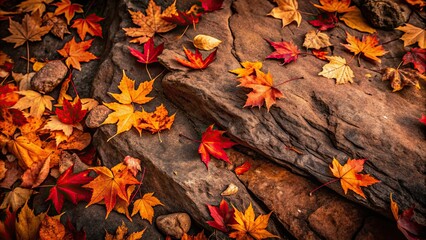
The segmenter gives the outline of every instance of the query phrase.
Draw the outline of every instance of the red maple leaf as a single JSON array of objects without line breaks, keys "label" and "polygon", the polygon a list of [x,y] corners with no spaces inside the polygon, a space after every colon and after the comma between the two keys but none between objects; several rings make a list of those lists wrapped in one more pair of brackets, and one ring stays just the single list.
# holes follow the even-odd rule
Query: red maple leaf
[{"label": "red maple leaf", "polygon": [[326,31],[326,30],[334,28],[338,22],[338,19],[334,13],[326,12],[325,13],[321,13],[316,16],[316,19],[308,21],[310,24],[314,26],[319,28],[320,31]]},{"label": "red maple leaf", "polygon": [[212,227],[226,233],[230,231],[229,230],[227,226],[230,224],[235,224],[236,222],[234,218],[234,210],[232,207],[230,210],[228,203],[223,199],[222,199],[219,206],[214,206],[206,204],[210,212],[210,216],[215,220],[213,221],[207,221],[207,225],[208,224]]},{"label": "red maple leaf", "polygon": [[0,222],[0,235],[2,238],[3,239],[8,240],[12,240],[16,239],[16,212],[11,212],[8,207],[6,210],[6,217],[4,221],[5,222]]},{"label": "red maple leaf", "polygon": [[248,171],[251,167],[251,165],[249,161],[245,161],[242,165],[235,168],[234,171],[237,175],[241,175]]},{"label": "red maple leaf", "polygon": [[77,32],[83,42],[85,38],[87,33],[91,35],[92,36],[98,36],[102,38],[102,28],[100,24],[98,22],[102,21],[104,18],[100,17],[95,14],[91,14],[86,17],[87,18],[82,18],[76,19],[71,27],[77,29]]},{"label": "red maple leaf", "polygon": [[163,52],[164,48],[164,43],[162,43],[156,47],[155,47],[153,38],[150,38],[144,45],[144,52],[142,53],[139,51],[133,48],[129,47],[130,53],[137,58],[139,63],[140,62],[146,64],[155,63],[153,62],[158,62],[158,58],[157,57]]},{"label": "red maple leaf", "polygon": [[295,46],[293,42],[288,42],[284,41],[280,42],[274,42],[267,40],[266,40],[276,51],[272,53],[265,58],[270,59],[282,59],[284,60],[284,64],[289,63],[293,61],[296,61],[300,52],[296,45]]},{"label": "red maple leaf", "polygon": [[413,63],[415,69],[419,71],[422,75],[425,72],[426,68],[426,49],[417,48],[413,48],[403,56],[403,65],[410,64],[408,63]]},{"label": "red maple leaf", "polygon": [[179,11],[176,12],[178,13],[170,16],[164,17],[161,18],[168,22],[176,24],[180,26],[186,26],[191,25],[191,24],[195,26],[199,21],[202,14],[200,13],[196,13],[189,11],[185,12]]},{"label": "red maple leaf", "polygon": [[215,11],[221,9],[223,4],[224,0],[198,0],[200,1],[205,12],[210,12]]},{"label": "red maple leaf", "polygon": [[426,125],[426,115],[421,114],[423,115],[422,116],[419,120],[420,122]]},{"label": "red maple leaf", "polygon": [[207,66],[215,60],[216,53],[217,49],[208,55],[203,61],[202,56],[198,49],[195,50],[195,54],[193,53],[189,50],[184,47],[184,51],[188,59],[188,60],[176,57],[176,60],[181,64],[188,67],[195,69],[203,69],[207,68]]},{"label": "red maple leaf", "polygon": [[73,204],[77,204],[80,201],[85,201],[89,202],[91,198],[91,191],[81,187],[84,185],[92,181],[94,178],[87,175],[91,172],[88,170],[75,174],[73,172],[73,166],[71,166],[59,177],[55,186],[51,188],[48,198],[47,197],[46,201],[51,199],[57,212],[60,213],[65,199],[70,200]]},{"label": "red maple leaf", "polygon": [[198,150],[201,156],[201,159],[205,164],[208,169],[208,164],[210,160],[210,153],[214,157],[222,160],[226,162],[231,163],[227,154],[223,149],[230,148],[237,144],[233,142],[228,138],[221,136],[226,131],[213,130],[214,124],[210,125],[202,135],[201,143]]},{"label": "red maple leaf", "polygon": [[8,84],[6,85],[0,85],[0,108],[8,108],[12,106],[17,102],[19,98],[19,94],[18,94],[14,92],[19,90],[18,89],[14,84]]},{"label": "red maple leaf", "polygon": [[69,102],[66,98],[63,101],[63,109],[56,108],[55,112],[57,115],[60,121],[66,124],[75,124],[81,122],[85,116],[87,112],[87,110],[82,110],[82,104],[79,98],[76,99],[78,100],[74,103]]}]

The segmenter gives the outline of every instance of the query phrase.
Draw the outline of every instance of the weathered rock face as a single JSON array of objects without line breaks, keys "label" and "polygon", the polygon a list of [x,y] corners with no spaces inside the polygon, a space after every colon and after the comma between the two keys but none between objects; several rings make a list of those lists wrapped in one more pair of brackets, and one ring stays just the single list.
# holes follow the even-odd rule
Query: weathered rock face
[{"label": "weathered rock face", "polygon": [[401,1],[389,0],[365,0],[363,4],[360,5],[363,15],[372,26],[383,29],[391,30],[405,23],[408,19],[410,15],[411,11],[407,5]]},{"label": "weathered rock face", "polygon": [[[402,41],[391,41],[384,47],[391,52],[383,58],[381,66],[362,60],[363,67],[357,67],[354,60],[350,65],[355,73],[355,83],[336,86],[333,80],[317,76],[324,62],[309,56],[299,58],[297,62],[281,66],[279,61],[265,60],[263,70],[271,72],[277,83],[293,78],[304,77],[304,80],[293,81],[280,87],[285,96],[268,113],[265,108],[241,109],[246,99],[246,90],[237,87],[236,76],[227,72],[238,67],[240,61],[262,61],[273,50],[264,39],[275,41],[294,41],[300,47],[307,31],[314,28],[304,21],[298,29],[293,25],[281,29],[281,21],[265,16],[274,7],[272,3],[239,0],[232,3],[233,14],[229,9],[231,3],[227,0],[223,10],[205,15],[197,27],[207,34],[223,41],[217,52],[217,60],[210,65],[208,69],[201,71],[189,70],[181,66],[174,60],[174,56],[182,56],[182,46],[192,49],[191,39],[200,32],[189,30],[184,38],[166,44],[165,49],[160,59],[172,72],[165,76],[162,83],[166,96],[183,109],[191,116],[205,122],[215,122],[228,131],[229,135],[243,145],[253,149],[279,164],[288,167],[301,174],[314,176],[321,182],[327,182],[331,175],[328,167],[334,156],[343,163],[349,158],[366,158],[365,171],[382,181],[365,189],[366,199],[350,193],[343,196],[390,217],[389,204],[389,193],[393,192],[398,198],[398,202],[404,210],[415,203],[419,220],[425,220],[426,188],[424,181],[425,162],[426,156],[424,150],[426,146],[424,128],[418,120],[422,112],[426,112],[424,103],[425,92],[408,89],[393,94],[387,82],[380,82],[380,75],[368,69],[377,70],[385,66],[397,67],[404,50]],[[335,47],[334,54],[350,59],[352,55],[344,50],[339,43],[344,43],[346,37],[336,29],[328,32]],[[386,42],[395,38],[395,33],[379,31],[380,41]],[[301,11],[310,12],[316,11],[308,1],[299,1]],[[288,150],[284,146],[293,146],[303,151],[304,155]],[[343,194],[340,185],[330,185],[334,191]],[[420,25],[420,22],[413,17],[414,24]],[[367,78],[365,74],[370,74],[373,78]]]}]

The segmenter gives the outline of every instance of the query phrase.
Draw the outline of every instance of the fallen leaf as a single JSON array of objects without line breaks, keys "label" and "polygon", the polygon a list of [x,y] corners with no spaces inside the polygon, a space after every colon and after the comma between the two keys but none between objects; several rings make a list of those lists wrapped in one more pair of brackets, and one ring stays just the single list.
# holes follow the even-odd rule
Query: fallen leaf
[{"label": "fallen leaf", "polygon": [[66,233],[64,225],[57,219],[53,217],[46,215],[42,221],[41,220],[41,225],[39,231],[40,240],[64,239]]},{"label": "fallen leaf", "polygon": [[235,168],[234,171],[236,174],[237,175],[241,175],[248,171],[249,169],[250,171],[251,165],[249,161],[245,161],[243,164]]},{"label": "fallen leaf", "polygon": [[416,48],[411,48],[403,57],[403,65],[405,65],[411,63],[413,64],[415,69],[419,71],[421,74],[425,73],[426,67],[426,49]]},{"label": "fallen leaf", "polygon": [[319,13],[316,17],[316,19],[308,21],[310,24],[316,27],[321,31],[326,31],[326,30],[334,28],[338,22],[338,19],[335,14],[327,12],[323,13]]},{"label": "fallen leaf", "polygon": [[189,235],[186,233],[184,233],[181,239],[182,240],[208,240],[208,239],[204,234],[204,230],[203,230],[196,235],[192,236],[193,235]]},{"label": "fallen leaf", "polygon": [[225,233],[226,233],[230,232],[228,226],[231,224],[236,224],[236,222],[234,219],[234,209],[232,208],[230,209],[228,204],[223,198],[218,206],[214,206],[210,205],[207,204],[208,210],[209,208],[210,216],[215,220],[211,221],[207,221],[207,224],[214,228],[219,230]]},{"label": "fallen leaf", "polygon": [[229,225],[234,231],[229,234],[229,237],[234,238],[238,240],[255,239],[278,238],[278,236],[274,235],[266,230],[268,224],[269,218],[271,213],[264,215],[259,215],[255,220],[255,214],[251,202],[249,206],[246,210],[244,214],[234,207],[233,206],[234,212],[234,218],[237,223]]},{"label": "fallen leaf", "polygon": [[421,48],[426,48],[426,30],[407,23],[405,26],[400,26],[396,28],[395,29],[399,30],[404,32],[404,33],[400,39],[404,41],[404,47],[407,46],[417,43],[420,47]]},{"label": "fallen leaf", "polygon": [[224,0],[199,0],[200,3],[201,1],[201,5],[205,12],[212,12],[218,10],[220,10],[222,7]]},{"label": "fallen leaf", "polygon": [[241,62],[241,64],[243,67],[244,68],[239,68],[229,71],[232,73],[238,74],[237,78],[242,77],[249,76],[256,73],[256,70],[260,70],[262,67],[262,63],[258,61],[254,62],[244,61],[246,62]]},{"label": "fallen leaf", "polygon": [[212,37],[208,35],[198,34],[200,35],[195,36],[193,40],[193,43],[195,47],[201,50],[206,50],[208,51],[213,49],[217,47],[222,41],[216,38]]},{"label": "fallen leaf", "polygon": [[144,230],[132,233],[129,236],[127,233],[128,229],[124,223],[123,221],[122,224],[122,225],[117,228],[116,231],[115,235],[109,234],[107,231],[105,238],[105,240],[137,240],[141,239],[145,230],[144,228]]},{"label": "fallen leaf", "polygon": [[382,70],[383,74],[382,77],[382,81],[384,81],[389,80],[394,93],[395,92],[398,91],[402,89],[406,86],[410,85],[414,86],[418,89],[420,89],[420,87],[419,80],[422,79],[426,81],[426,76],[425,76],[421,74],[417,71],[413,69],[407,68],[401,68],[397,69],[393,68],[386,68]]},{"label": "fallen leaf", "polygon": [[12,35],[2,39],[10,43],[15,43],[14,48],[18,47],[22,45],[28,41],[34,42],[32,41],[42,41],[41,37],[48,33],[52,27],[46,26],[41,26],[42,21],[40,15],[36,13],[30,16],[26,14],[23,19],[21,24],[12,20],[13,19],[9,18],[9,26],[8,30]]},{"label": "fallen leaf", "polygon": [[138,171],[142,171],[141,168],[141,160],[130,156],[126,156],[124,159],[124,163],[128,168],[131,173],[136,177]]},{"label": "fallen leaf", "polygon": [[93,109],[94,108],[99,105],[99,102],[96,100],[92,98],[83,98],[81,99],[82,105],[82,110],[86,110],[89,111]]},{"label": "fallen leaf", "polygon": [[226,131],[213,130],[214,125],[210,125],[202,134],[202,138],[198,150],[201,156],[201,159],[205,164],[207,168],[210,161],[210,155],[218,159],[220,159],[228,163],[231,163],[227,154],[224,149],[230,148],[236,144],[228,138],[222,136]]},{"label": "fallen leaf", "polygon": [[6,216],[3,223],[0,220],[0,236],[4,237],[5,240],[12,240],[16,239],[16,212],[10,212],[9,208],[5,210]]},{"label": "fallen leaf", "polygon": [[352,83],[353,82],[354,74],[352,70],[346,62],[346,59],[343,58],[339,56],[330,56],[326,57],[329,62],[322,67],[322,71],[318,74],[327,78],[332,79],[332,78],[336,79],[336,84],[344,84],[348,82]]},{"label": "fallen leaf", "polygon": [[32,240],[37,239],[38,234],[40,226],[42,221],[45,217],[47,213],[42,213],[36,216],[33,211],[28,207],[27,203],[26,203],[18,215],[16,223],[16,235],[17,239],[24,240]]},{"label": "fallen leaf", "polygon": [[376,35],[364,35],[361,40],[354,36],[353,36],[347,32],[347,36],[346,40],[349,44],[342,44],[343,46],[349,50],[354,53],[354,55],[362,54],[366,57],[370,59],[378,62],[381,63],[381,60],[377,57],[385,55],[388,51],[385,50],[382,45],[378,45],[379,42]]},{"label": "fallen leaf", "polygon": [[232,184],[229,184],[227,188],[221,193],[221,196],[229,196],[233,195],[237,193],[239,189],[235,184],[231,183]]},{"label": "fallen leaf", "polygon": [[[64,141],[56,142],[58,148],[64,150],[76,150],[81,151],[87,147],[91,142],[92,138],[90,133],[79,130],[74,129],[73,134],[72,132],[71,136],[67,137],[63,134],[65,137]],[[62,132],[55,132],[55,137],[59,134],[64,132],[60,131]]]},{"label": "fallen leaf", "polygon": [[28,188],[34,188],[39,186],[47,177],[49,173],[50,169],[50,157],[48,157],[45,161],[41,161],[33,163],[30,168],[27,169],[22,176],[22,180],[21,187]]},{"label": "fallen leaf", "polygon": [[156,107],[156,109],[154,112],[150,113],[143,111],[140,115],[140,120],[136,128],[140,133],[143,129],[144,130],[150,131],[152,134],[161,132],[163,130],[170,129],[173,123],[175,118],[175,114],[168,116],[168,112],[166,108],[165,108],[163,104],[159,105],[161,106]]},{"label": "fallen leaf", "polygon": [[283,59],[283,64],[289,63],[293,61],[296,61],[300,52],[296,45],[292,42],[288,42],[284,41],[280,42],[274,42],[267,40],[266,41],[276,50],[265,58],[268,59]]},{"label": "fallen leaf", "polygon": [[244,106],[245,107],[249,106],[254,107],[256,106],[260,108],[265,102],[269,113],[270,108],[276,101],[276,99],[284,97],[281,91],[274,87],[272,75],[269,72],[266,74],[261,71],[256,69],[256,76],[252,75],[236,79],[240,82],[239,87],[244,87],[253,89],[252,92],[247,94],[248,98]]},{"label": "fallen leaf", "polygon": [[355,6],[350,6],[351,0],[319,0],[319,1],[321,5],[313,4],[314,6],[327,12],[333,12],[344,13],[348,12],[353,11],[355,10]]},{"label": "fallen leaf", "polygon": [[86,116],[87,110],[82,110],[82,105],[80,100],[78,96],[77,96],[74,104],[69,101],[66,99],[63,100],[63,109],[57,108],[55,110],[56,115],[57,114],[58,118],[62,123],[69,124],[71,125],[80,123],[84,118]]},{"label": "fallen leaf", "polygon": [[190,68],[195,69],[204,69],[208,67],[208,65],[214,61],[216,56],[217,49],[215,50],[207,56],[203,61],[202,56],[198,49],[195,49],[195,54],[193,53],[189,50],[184,47],[184,51],[188,60],[176,57],[176,60],[181,64]]},{"label": "fallen leaf", "polygon": [[52,34],[62,39],[63,39],[65,33],[66,34],[70,34],[69,29],[68,31],[67,23],[61,18],[54,15],[53,13],[49,12],[45,14],[43,18],[43,22],[45,22],[47,26],[51,26],[52,27],[50,31]]},{"label": "fallen leaf", "polygon": [[8,151],[12,153],[19,161],[19,165],[25,169],[30,168],[33,163],[39,162],[43,162],[48,157],[49,153],[43,149],[38,145],[30,141],[27,137],[23,136],[19,136],[12,140],[7,143]]},{"label": "fallen leaf", "polygon": [[154,193],[146,193],[141,199],[137,199],[134,203],[133,206],[134,204],[133,210],[131,216],[135,216],[138,212],[142,219],[146,219],[147,220],[152,224],[152,220],[154,215],[154,211],[153,207],[159,205],[163,205],[159,199],[153,196]]},{"label": "fallen leaf", "polygon": [[425,125],[426,125],[426,115],[422,114],[422,117],[418,120]]},{"label": "fallen leaf", "polygon": [[71,0],[62,0],[59,2],[52,5],[58,6],[57,7],[55,10],[54,14],[58,16],[64,14],[66,19],[67,19],[67,24],[69,25],[72,18],[74,17],[75,13],[82,13],[84,12],[82,6],[83,5],[71,3]]},{"label": "fallen leaf", "polygon": [[33,193],[33,190],[28,189],[19,187],[16,187],[11,191],[6,194],[0,207],[0,209],[5,209],[10,207],[11,208],[13,212],[15,212],[26,203]]},{"label": "fallen leaf", "polygon": [[166,16],[162,17],[162,19],[173,24],[175,24],[179,26],[187,26],[192,24],[194,27],[195,29],[195,26],[199,21],[202,14],[201,13],[197,13],[192,11],[188,11],[184,12],[177,10],[176,13],[173,14],[169,16]]},{"label": "fallen leaf", "polygon": [[163,52],[164,48],[164,43],[162,43],[156,47],[155,47],[153,38],[149,38],[149,39],[144,45],[144,49],[143,53],[133,48],[129,47],[130,53],[137,58],[139,63],[140,62],[146,64],[155,63],[153,62],[158,62],[158,56]]},{"label": "fallen leaf", "polygon": [[90,34],[92,36],[97,36],[102,38],[102,28],[100,24],[98,22],[102,21],[104,18],[100,17],[93,13],[89,15],[85,18],[81,18],[74,20],[74,22],[71,28],[76,28],[79,36],[82,41],[85,40],[86,34]]},{"label": "fallen leaf", "polygon": [[54,1],[52,0],[26,0],[17,5],[20,11],[25,12],[30,12],[33,14],[37,12],[38,11],[41,16],[45,11],[46,9],[46,4],[49,4]]},{"label": "fallen leaf", "polygon": [[76,42],[74,36],[70,41],[66,43],[62,49],[56,51],[59,53],[59,54],[66,58],[65,62],[68,67],[70,68],[72,67],[80,71],[81,71],[81,67],[80,62],[88,62],[92,60],[97,59],[97,57],[90,52],[87,51],[91,46],[93,39],[86,41]]},{"label": "fallen leaf", "polygon": [[0,108],[8,108],[13,106],[19,99],[19,94],[16,93],[17,89],[17,87],[13,84],[10,83],[5,85],[0,85]]},{"label": "fallen leaf", "polygon": [[136,90],[135,87],[135,81],[129,78],[123,69],[123,76],[118,87],[121,92],[120,94],[114,93],[108,93],[113,97],[121,104],[132,104],[130,103],[144,104],[152,100],[154,98],[146,96],[152,91],[153,87],[154,80],[142,82]]},{"label": "fallen leaf", "polygon": [[74,128],[78,129],[82,131],[83,131],[83,126],[80,124],[82,123],[68,124],[61,122],[58,116],[51,116],[43,128],[45,130],[57,131],[55,130],[63,131],[66,137],[70,137],[73,132]]},{"label": "fallen leaf", "polygon": [[73,173],[74,165],[73,165],[63,173],[59,177],[55,186],[50,189],[48,199],[47,197],[46,201],[51,200],[57,212],[57,213],[61,213],[62,207],[65,200],[66,199],[72,202],[74,205],[81,201],[85,201],[89,202],[91,198],[91,191],[81,187],[90,182],[95,178],[88,176],[91,171],[88,170],[77,173]]},{"label": "fallen leaf", "polygon": [[123,28],[127,36],[133,37],[133,39],[129,42],[142,44],[146,42],[153,37],[155,33],[162,33],[167,32],[175,28],[176,24],[165,21],[162,17],[168,17],[177,13],[176,7],[174,3],[161,12],[161,7],[155,4],[154,0],[150,0],[148,6],[146,10],[146,15],[139,11],[135,12],[129,10],[133,23],[139,26],[139,28]]},{"label": "fallen leaf", "polygon": [[369,25],[366,20],[362,15],[361,11],[358,7],[354,6],[352,7],[355,7],[355,10],[346,13],[341,17],[340,18],[347,26],[353,29],[363,32],[373,33],[377,31]]},{"label": "fallen leaf", "polygon": [[284,27],[291,23],[291,22],[296,21],[298,27],[300,25],[302,18],[301,14],[298,10],[298,4],[297,0],[274,0],[278,5],[278,7],[273,8],[270,13],[267,14],[275,18],[282,19],[282,27]]},{"label": "fallen leaf", "polygon": [[30,90],[26,90],[24,91],[19,91],[15,92],[17,93],[24,96],[25,97],[20,98],[16,104],[11,107],[13,108],[23,110],[29,108],[30,108],[30,115],[40,119],[47,107],[48,110],[52,110],[52,105],[51,101],[55,100],[54,99],[54,98],[48,95],[41,95],[40,93]]},{"label": "fallen leaf", "polygon": [[329,52],[322,50],[313,49],[311,50],[313,55],[317,58],[321,60],[327,60],[327,57],[329,56],[327,56]]},{"label": "fallen leaf", "polygon": [[401,215],[399,215],[399,208],[397,203],[393,201],[392,197],[392,193],[390,194],[391,208],[394,217],[397,222],[397,226],[398,228],[404,235],[408,240],[416,240],[425,239],[426,237],[426,226],[420,224],[413,219],[414,213],[414,207],[412,207],[403,211]]},{"label": "fallen leaf", "polygon": [[0,160],[0,181],[4,179],[6,175],[7,169],[5,166],[6,165],[5,162],[6,161]]},{"label": "fallen leaf", "polygon": [[133,104],[121,104],[113,102],[111,103],[102,103],[110,109],[115,111],[108,115],[108,116],[101,125],[108,124],[117,124],[117,131],[110,139],[119,134],[125,132],[129,130],[133,127],[137,128],[141,117],[142,112],[134,110]]},{"label": "fallen leaf", "polygon": [[129,208],[130,204],[131,204],[130,200],[132,199],[131,197],[133,192],[136,188],[136,185],[132,185],[127,188],[127,195],[128,197],[127,201],[121,200],[123,199],[118,198],[114,207],[114,210],[119,213],[124,214],[131,222],[133,221],[130,215]]},{"label": "fallen leaf", "polygon": [[424,0],[407,0],[405,1],[411,5],[419,5],[420,8],[421,6],[421,8],[425,6],[426,6],[426,1]]},{"label": "fallen leaf", "polygon": [[94,180],[87,184],[82,187],[93,189],[91,200],[86,207],[104,200],[105,202],[107,212],[105,218],[107,218],[109,214],[113,209],[118,197],[127,202],[128,202],[128,196],[127,191],[128,185],[141,184],[136,178],[135,179],[127,167],[122,162],[111,169],[111,170],[103,166],[101,167],[93,167],[89,169],[95,171],[98,175]]},{"label": "fallen leaf", "polygon": [[359,172],[363,171],[363,166],[366,160],[364,159],[348,159],[347,163],[342,166],[337,159],[333,158],[332,165],[329,167],[335,177],[339,179],[343,190],[346,195],[349,188],[350,189],[364,198],[366,198],[361,188],[380,182],[380,181],[376,179],[368,174],[360,174]]},{"label": "fallen leaf", "polygon": [[31,72],[27,74],[24,74],[12,72],[12,76],[15,81],[15,82],[19,84],[19,89],[20,91],[31,90],[31,86],[30,82],[32,78],[35,74],[35,72]]},{"label": "fallen leaf", "polygon": [[0,183],[0,187],[2,188],[11,189],[11,188],[18,179],[20,179],[21,176],[23,172],[23,170],[19,167],[18,162],[19,161],[14,161],[12,162],[6,162],[6,166],[7,170],[6,174],[4,178]]},{"label": "fallen leaf", "polygon": [[63,80],[59,94],[58,98],[57,99],[58,104],[54,106],[58,107],[63,105],[63,102],[65,99],[70,101],[70,100],[74,99],[68,94],[67,95],[68,88],[69,90],[69,85],[72,80],[72,74],[71,72],[65,80]]},{"label": "fallen leaf", "polygon": [[305,47],[309,49],[309,48],[318,49],[325,48],[332,45],[329,40],[329,36],[328,35],[324,33],[319,31],[311,30],[305,35],[305,39],[303,45]]}]

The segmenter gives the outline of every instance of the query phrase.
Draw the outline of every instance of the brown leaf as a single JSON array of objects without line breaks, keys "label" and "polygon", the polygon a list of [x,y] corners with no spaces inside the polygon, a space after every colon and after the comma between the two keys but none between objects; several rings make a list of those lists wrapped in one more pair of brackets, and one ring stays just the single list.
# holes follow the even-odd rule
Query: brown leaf
[{"label": "brown leaf", "polygon": [[305,39],[303,45],[304,46],[309,49],[309,48],[318,49],[324,48],[332,45],[329,40],[329,36],[328,35],[324,33],[319,31],[311,30],[305,35]]},{"label": "brown leaf", "polygon": [[404,88],[405,86],[410,85],[414,86],[419,89],[420,89],[420,87],[419,80],[422,79],[426,81],[426,76],[425,76],[421,74],[417,71],[413,69],[407,68],[402,68],[398,69],[392,68],[386,68],[382,70],[383,74],[382,77],[382,81],[384,81],[389,80],[394,92],[398,91]]},{"label": "brown leaf", "polygon": [[63,39],[65,33],[66,34],[70,34],[69,29],[68,31],[67,23],[61,18],[54,15],[53,13],[49,12],[48,13],[44,15],[43,20],[46,24],[46,26],[51,26],[51,28],[50,32],[54,35],[62,39]]},{"label": "brown leaf", "polygon": [[16,233],[17,239],[24,240],[32,240],[37,239],[38,232],[42,221],[46,215],[45,213],[42,213],[36,216],[33,211],[28,207],[27,202],[21,210],[17,218],[16,227]]},{"label": "brown leaf", "polygon": [[275,0],[275,1],[278,5],[278,7],[273,8],[269,14],[267,14],[275,18],[282,19],[282,26],[284,27],[291,23],[291,22],[296,21],[298,27],[300,25],[302,18],[301,14],[298,10],[298,1],[296,0]]},{"label": "brown leaf", "polygon": [[18,165],[18,161],[14,160],[16,161],[11,162],[7,162],[5,163],[7,170],[4,178],[0,183],[0,187],[10,189],[15,182],[20,178],[23,172],[23,171]]},{"label": "brown leaf", "polygon": [[30,167],[32,168],[27,169],[22,176],[22,181],[21,187],[30,188],[34,188],[39,186],[47,177],[49,173],[50,167],[50,157],[45,160],[46,161],[40,161],[35,163]]},{"label": "brown leaf", "polygon": [[11,207],[12,211],[15,212],[26,203],[33,193],[33,190],[23,188],[19,187],[16,187],[11,191],[6,194],[0,207],[0,209],[7,209],[5,208]]},{"label": "brown leaf", "polygon": [[60,240],[64,239],[66,231],[64,226],[59,220],[52,217],[46,215],[42,221],[41,224],[39,232],[40,240]]}]

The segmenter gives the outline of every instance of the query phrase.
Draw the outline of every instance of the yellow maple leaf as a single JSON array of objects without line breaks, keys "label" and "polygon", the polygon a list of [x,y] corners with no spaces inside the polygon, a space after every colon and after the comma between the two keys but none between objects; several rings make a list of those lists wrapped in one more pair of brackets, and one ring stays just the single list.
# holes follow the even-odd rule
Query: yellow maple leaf
[{"label": "yellow maple leaf", "polygon": [[12,108],[22,110],[30,108],[30,115],[35,117],[36,118],[41,118],[46,108],[49,110],[52,110],[52,105],[51,101],[55,100],[54,99],[54,98],[48,95],[43,95],[39,93],[32,90],[27,90],[23,91],[17,91],[17,93],[24,96],[24,97],[20,98],[18,101]]},{"label": "yellow maple leaf", "polygon": [[404,34],[400,39],[404,41],[404,47],[407,46],[414,44],[417,42],[421,49],[422,48],[426,48],[426,30],[407,23],[405,26],[401,26],[396,28],[398,30],[405,32]]},{"label": "yellow maple leaf", "polygon": [[319,1],[321,5],[313,4],[316,7],[325,11],[330,12],[334,12],[343,13],[353,11],[355,10],[355,6],[350,6],[351,0],[319,0]]},{"label": "yellow maple leaf", "polygon": [[318,49],[324,48],[332,45],[330,42],[329,37],[327,34],[320,31],[311,30],[305,35],[305,39],[303,45],[305,47],[309,49],[309,48]]},{"label": "yellow maple leaf", "polygon": [[152,91],[154,80],[143,82],[139,85],[138,89],[135,89],[135,81],[126,76],[124,69],[123,72],[123,76],[118,87],[121,92],[120,94],[112,93],[108,93],[113,97],[120,103],[125,104],[129,104],[133,103],[142,104],[146,103],[152,100],[152,97],[145,97]]},{"label": "yellow maple leaf", "polygon": [[262,63],[258,61],[254,62],[244,61],[245,62],[241,62],[242,68],[238,68],[230,71],[232,73],[238,74],[237,78],[238,77],[243,77],[251,75],[255,73],[257,68],[257,70],[260,70],[262,67]]},{"label": "yellow maple leaf", "polygon": [[165,108],[163,104],[162,104],[158,107],[157,107],[155,111],[151,113],[143,111],[141,113],[140,117],[140,121],[136,128],[141,132],[143,130],[147,130],[151,132],[152,134],[157,133],[163,130],[170,129],[174,121],[175,115],[175,114],[168,116],[168,112],[166,108]]},{"label": "yellow maple leaf", "polygon": [[13,19],[9,18],[9,26],[8,30],[12,35],[2,39],[10,43],[15,43],[14,48],[18,47],[22,45],[28,41],[41,41],[41,37],[48,33],[52,26],[41,26],[42,20],[39,14],[37,12],[31,16],[26,14],[23,19],[21,24],[12,20]]},{"label": "yellow maple leaf", "polygon": [[298,26],[300,25],[302,18],[301,14],[298,10],[298,4],[297,0],[275,0],[275,1],[278,5],[278,7],[273,8],[269,14],[267,14],[275,18],[282,19],[282,23],[283,27],[287,26],[289,24],[294,21],[296,21]]},{"label": "yellow maple leaf", "polygon": [[154,215],[154,211],[153,207],[159,205],[163,205],[159,199],[153,196],[154,193],[146,193],[141,199],[137,199],[134,203],[134,205],[131,216],[137,215],[138,211],[142,219],[146,219],[147,220],[152,224],[152,220]]},{"label": "yellow maple leaf", "polygon": [[362,32],[364,32],[373,33],[377,31],[369,25],[366,20],[362,15],[361,10],[357,7],[355,5],[355,10],[345,13],[340,19],[345,22],[346,25],[351,28]]},{"label": "yellow maple leaf", "polygon": [[323,71],[318,74],[319,75],[332,79],[330,78],[335,78],[336,80],[336,84],[343,84],[348,82],[352,83],[353,81],[354,76],[353,72],[349,66],[347,64],[345,59],[339,56],[328,56],[326,57],[329,61],[329,63],[325,64],[322,69],[322,70]]},{"label": "yellow maple leaf", "polygon": [[123,28],[126,35],[134,38],[129,42],[142,44],[146,42],[157,33],[162,33],[167,32],[175,28],[176,24],[165,21],[162,17],[171,17],[177,13],[175,2],[167,8],[161,13],[161,7],[155,4],[154,0],[150,0],[148,6],[146,10],[146,15],[139,11],[135,12],[129,10],[133,23],[139,26],[139,28]]},{"label": "yellow maple leaf", "polygon": [[51,116],[48,120],[46,124],[43,128],[44,129],[53,131],[57,130],[62,131],[65,135],[66,137],[70,137],[73,132],[74,128],[78,129],[82,131],[83,131],[83,127],[80,122],[73,124],[68,124],[64,123],[59,120],[58,116]]},{"label": "yellow maple leaf", "polygon": [[20,11],[25,12],[31,12],[32,14],[38,11],[39,11],[40,15],[41,15],[45,12],[46,8],[46,4],[49,4],[54,1],[52,0],[26,0],[17,5]]},{"label": "yellow maple leaf", "polygon": [[45,150],[35,143],[31,141],[25,136],[19,136],[15,139],[7,142],[8,151],[10,152],[18,159],[19,165],[25,169],[31,167],[33,163],[46,160],[45,159],[49,156],[49,152]]},{"label": "yellow maple leaf", "polygon": [[142,116],[142,112],[135,111],[133,105],[129,104],[121,104],[113,102],[114,103],[102,103],[106,106],[115,112],[110,113],[102,124],[113,124],[117,123],[117,129],[116,134],[113,135],[109,140],[121,133],[130,130],[133,126],[138,129],[139,120]]},{"label": "yellow maple leaf", "polygon": [[37,239],[38,237],[38,232],[42,221],[46,215],[46,213],[42,213],[36,216],[34,213],[34,211],[30,209],[26,203],[18,215],[16,223],[16,233],[17,239],[24,240],[30,240]]},{"label": "yellow maple leaf", "polygon": [[264,215],[259,215],[255,220],[255,214],[251,202],[249,206],[246,210],[244,214],[237,209],[233,205],[234,211],[234,218],[237,223],[229,225],[234,231],[229,234],[229,237],[234,238],[238,240],[256,239],[257,240],[269,238],[279,238],[278,236],[274,235],[266,230],[268,224],[269,218],[271,213]]},{"label": "yellow maple leaf", "polygon": [[371,35],[363,36],[361,40],[354,36],[353,36],[347,32],[347,36],[346,40],[349,44],[342,44],[343,46],[349,50],[354,53],[354,55],[362,54],[366,57],[372,60],[376,61],[380,63],[381,61],[378,57],[378,56],[382,56],[386,54],[389,51],[387,51],[380,45],[378,45],[379,42],[376,35]]},{"label": "yellow maple leaf", "polygon": [[137,240],[141,239],[145,230],[144,228],[144,230],[132,233],[129,235],[127,234],[128,230],[127,226],[122,221],[122,225],[118,227],[117,227],[115,235],[113,235],[107,232],[105,238],[105,240]]}]

